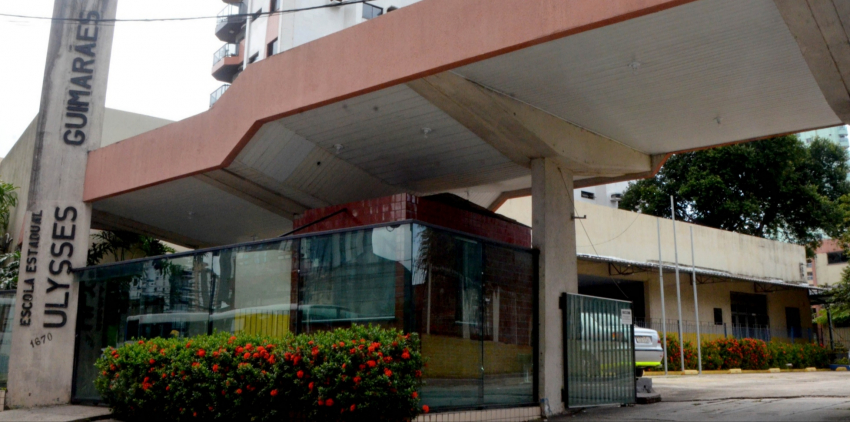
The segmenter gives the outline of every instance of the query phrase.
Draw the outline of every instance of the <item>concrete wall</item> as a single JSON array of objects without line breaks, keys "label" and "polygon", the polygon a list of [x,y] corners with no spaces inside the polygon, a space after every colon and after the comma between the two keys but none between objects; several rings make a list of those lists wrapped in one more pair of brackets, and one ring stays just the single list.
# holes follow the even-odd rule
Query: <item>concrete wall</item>
[{"label": "concrete wall", "polygon": [[[10,222],[8,230],[13,239],[13,245],[17,245],[23,233],[23,225],[29,188],[36,131],[37,115],[4,159],[0,163],[0,180],[17,186],[18,206],[10,212]],[[129,112],[106,108],[105,113],[101,148],[106,146],[165,125],[172,121]]]},{"label": "concrete wall", "polygon": [[33,155],[36,133],[37,116],[36,116],[0,164],[0,180],[18,187],[16,192],[19,205],[10,211],[10,219],[8,231],[12,238],[12,248],[19,244],[23,234],[23,222],[25,217]]},{"label": "concrete wall", "polygon": [[[805,249],[800,246],[681,222],[677,222],[679,264],[691,266],[691,255],[689,226],[694,228],[694,242],[697,267],[730,272],[739,275],[782,280],[788,282],[803,282],[799,266],[805,264]],[[577,248],[579,253],[606,256],[642,262],[658,262],[658,252],[657,217],[580,202],[576,202],[575,207],[578,215],[588,217],[577,221]],[[507,202],[498,212],[522,222],[531,215],[530,198],[518,198]],[[668,219],[661,219],[662,260],[669,263],[674,261],[673,222]]]}]

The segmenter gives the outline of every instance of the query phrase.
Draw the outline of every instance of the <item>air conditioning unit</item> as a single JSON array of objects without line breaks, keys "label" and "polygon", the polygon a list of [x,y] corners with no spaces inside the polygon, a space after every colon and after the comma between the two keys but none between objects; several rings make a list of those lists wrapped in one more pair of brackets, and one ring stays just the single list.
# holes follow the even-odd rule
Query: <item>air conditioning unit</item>
[{"label": "air conditioning unit", "polygon": [[610,195],[610,200],[613,202],[618,202],[622,200],[623,196],[623,194],[621,193],[614,193]]}]

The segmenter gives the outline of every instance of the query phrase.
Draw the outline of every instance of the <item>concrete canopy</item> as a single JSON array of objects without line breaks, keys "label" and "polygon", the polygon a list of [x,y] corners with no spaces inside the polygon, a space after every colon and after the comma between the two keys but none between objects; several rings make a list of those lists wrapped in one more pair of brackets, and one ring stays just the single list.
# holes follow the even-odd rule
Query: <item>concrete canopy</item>
[{"label": "concrete canopy", "polygon": [[[209,111],[90,153],[84,196],[105,219],[187,245],[219,244],[278,234],[291,227],[292,216],[311,208],[404,192],[418,193],[453,192],[484,206],[495,206],[507,198],[531,194],[530,161],[542,157],[555,158],[574,175],[576,187],[647,177],[655,173],[669,154],[850,122],[848,28],[847,6],[830,0],[791,1],[779,0],[619,0],[606,2],[503,0],[426,0],[250,65]],[[192,229],[172,212],[187,218],[203,206],[204,222]]]}]

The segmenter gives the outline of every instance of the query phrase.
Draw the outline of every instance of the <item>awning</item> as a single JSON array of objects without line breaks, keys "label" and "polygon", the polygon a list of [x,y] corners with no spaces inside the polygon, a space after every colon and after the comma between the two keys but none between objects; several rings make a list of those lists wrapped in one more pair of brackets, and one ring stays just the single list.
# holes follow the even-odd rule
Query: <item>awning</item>
[{"label": "awning", "polygon": [[[802,283],[777,279],[770,279],[732,273],[725,271],[697,267],[695,271],[698,277],[696,282],[700,283],[699,276],[717,279],[727,279],[730,281],[738,281],[751,282],[775,287],[808,289],[811,294],[816,294],[827,289]],[[643,271],[657,270],[661,266],[664,272],[672,272],[676,270],[676,265],[672,263],[644,262],[628,260],[615,257],[586,254],[579,253],[576,257],[580,260],[612,264],[629,267],[638,268]],[[679,264],[679,271],[683,273],[688,274],[693,271],[691,267]]]}]

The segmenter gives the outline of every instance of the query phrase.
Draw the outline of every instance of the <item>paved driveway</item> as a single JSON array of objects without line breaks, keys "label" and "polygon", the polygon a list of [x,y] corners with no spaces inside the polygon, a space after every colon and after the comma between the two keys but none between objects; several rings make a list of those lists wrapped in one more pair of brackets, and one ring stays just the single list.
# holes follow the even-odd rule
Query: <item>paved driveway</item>
[{"label": "paved driveway", "polygon": [[662,394],[662,403],[629,407],[604,407],[587,409],[569,418],[555,418],[560,421],[601,420],[634,421],[660,420],[665,421],[771,421],[850,421],[850,372],[819,372],[813,373],[795,372],[775,374],[753,374],[653,377],[654,388]]}]

